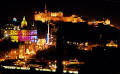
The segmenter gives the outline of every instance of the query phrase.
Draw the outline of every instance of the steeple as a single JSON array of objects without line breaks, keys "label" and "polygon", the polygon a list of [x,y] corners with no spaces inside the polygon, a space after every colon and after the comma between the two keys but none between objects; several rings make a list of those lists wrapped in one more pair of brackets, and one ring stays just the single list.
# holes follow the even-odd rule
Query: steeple
[{"label": "steeple", "polygon": [[45,13],[47,13],[47,6],[45,2]]}]

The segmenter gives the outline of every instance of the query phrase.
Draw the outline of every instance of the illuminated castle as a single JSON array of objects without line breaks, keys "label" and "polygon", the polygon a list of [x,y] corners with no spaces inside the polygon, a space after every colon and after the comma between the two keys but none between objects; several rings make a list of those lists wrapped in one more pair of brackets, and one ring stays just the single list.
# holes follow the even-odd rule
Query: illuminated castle
[{"label": "illuminated castle", "polygon": [[88,25],[93,25],[91,24],[98,25],[99,23],[103,23],[104,25],[108,25],[112,26],[109,19],[107,19],[103,21],[94,21],[96,20],[92,21],[90,21],[89,20]]},{"label": "illuminated castle", "polygon": [[75,15],[70,16],[66,17],[63,16],[63,12],[51,12],[47,11],[47,8],[45,3],[45,8],[44,12],[35,12],[34,16],[34,20],[37,21],[47,22],[48,21],[59,22],[57,21],[67,22],[71,22],[75,23],[80,22],[84,22],[83,19],[80,19],[82,18]]}]

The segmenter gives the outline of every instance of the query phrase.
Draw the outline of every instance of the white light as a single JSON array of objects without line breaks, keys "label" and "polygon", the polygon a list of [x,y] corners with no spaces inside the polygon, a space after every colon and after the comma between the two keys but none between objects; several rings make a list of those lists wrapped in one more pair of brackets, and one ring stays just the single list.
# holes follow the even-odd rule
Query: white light
[{"label": "white light", "polygon": [[5,37],[8,37],[10,35],[6,34],[5,33]]},{"label": "white light", "polygon": [[67,73],[67,71],[65,70],[62,72]]},{"label": "white light", "polygon": [[69,73],[73,73],[73,71],[69,71]]},{"label": "white light", "polygon": [[21,67],[22,70],[30,70],[30,68],[25,67]]},{"label": "white light", "polygon": [[75,71],[72,73],[77,74],[78,74],[78,71]]},{"label": "white light", "polygon": [[36,71],[39,71],[41,69],[35,68]]},{"label": "white light", "polygon": [[106,49],[103,50],[106,51]]},{"label": "white light", "polygon": [[52,72],[56,72],[56,70],[52,70]]}]

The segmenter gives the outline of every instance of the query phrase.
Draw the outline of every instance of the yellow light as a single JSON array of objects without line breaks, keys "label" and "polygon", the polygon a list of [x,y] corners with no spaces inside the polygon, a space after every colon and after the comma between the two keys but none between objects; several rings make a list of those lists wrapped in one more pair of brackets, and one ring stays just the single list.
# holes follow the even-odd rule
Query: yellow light
[{"label": "yellow light", "polygon": [[88,46],[88,42],[85,42],[85,46]]},{"label": "yellow light", "polygon": [[27,22],[25,18],[25,15],[23,18],[23,22],[22,20],[21,25],[22,28],[27,26]]},{"label": "yellow light", "polygon": [[18,36],[9,36],[11,37],[11,41],[14,42],[18,42]]},{"label": "yellow light", "polygon": [[41,70],[39,68],[35,68],[36,72],[37,71]]},{"label": "yellow light", "polygon": [[20,67],[16,67],[16,69],[20,69]]},{"label": "yellow light", "polygon": [[110,20],[108,19],[105,20],[105,25],[109,25],[110,24]]},{"label": "yellow light", "polygon": [[67,73],[67,70],[62,71],[65,73]]},{"label": "yellow light", "polygon": [[117,44],[112,41],[109,41],[111,42],[105,45],[108,47],[118,47],[118,44]]},{"label": "yellow light", "polygon": [[62,64],[65,65],[66,63],[64,60]]},{"label": "yellow light", "polygon": [[73,71],[68,71],[69,73],[73,73]]},{"label": "yellow light", "polygon": [[30,70],[30,68],[25,67],[21,67],[22,70]]},{"label": "yellow light", "polygon": [[77,71],[73,71],[74,74],[79,74],[79,72]]},{"label": "yellow light", "polygon": [[30,54],[30,53],[29,49],[26,49],[26,54]]},{"label": "yellow light", "polygon": [[44,39],[38,39],[37,45],[45,45],[46,44],[46,40]]}]

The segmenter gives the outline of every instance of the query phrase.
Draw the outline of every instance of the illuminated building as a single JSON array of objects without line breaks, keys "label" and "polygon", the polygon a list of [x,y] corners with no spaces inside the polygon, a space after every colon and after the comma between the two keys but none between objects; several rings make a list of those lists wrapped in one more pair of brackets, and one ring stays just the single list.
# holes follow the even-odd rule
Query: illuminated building
[{"label": "illuminated building", "polygon": [[27,26],[27,22],[25,18],[25,16],[24,16],[22,21],[21,24],[21,28],[26,27]]},{"label": "illuminated building", "polygon": [[108,47],[118,47],[118,44],[114,43],[114,41],[109,41],[111,42],[105,45]]},{"label": "illuminated building", "polygon": [[105,25],[110,25],[110,20],[108,19],[105,20]]},{"label": "illuminated building", "polygon": [[35,42],[36,44],[37,40],[37,30],[7,30],[5,33],[6,36],[6,32],[10,37],[12,42],[17,42],[28,41]]},{"label": "illuminated building", "polygon": [[41,46],[46,44],[46,39],[38,39],[37,45]]},{"label": "illuminated building", "polygon": [[4,29],[7,30],[20,30],[20,29],[18,25],[15,24],[17,23],[13,23],[11,24],[6,24]]},{"label": "illuminated building", "polygon": [[71,22],[75,23],[80,22],[84,22],[83,18],[82,20],[81,17],[79,17],[75,15],[70,16],[66,17],[63,16],[63,12],[51,12],[47,11],[46,4],[45,5],[45,10],[46,11],[42,12],[37,13],[39,12],[35,12],[34,16],[34,20],[37,21],[42,21],[43,23],[48,21],[59,22],[57,21],[67,22]]},{"label": "illuminated building", "polygon": [[106,21],[101,20],[103,21],[94,21],[96,20],[92,21],[90,21],[89,20],[88,25],[98,25],[99,23],[103,23],[105,25],[110,25],[110,20],[108,19],[104,20]]},{"label": "illuminated building", "polygon": [[90,21],[89,20],[88,25],[98,25],[100,23],[104,23],[104,21]]},{"label": "illuminated building", "polygon": [[13,21],[16,22],[17,22],[17,20],[14,16]]},{"label": "illuminated building", "polygon": [[47,44],[49,44],[49,22],[48,24],[48,28],[47,39]]},{"label": "illuminated building", "polygon": [[[10,37],[12,42],[22,42],[26,41],[24,42],[30,41],[34,43],[38,42],[37,41],[37,31],[34,25],[31,25],[33,26],[26,30],[25,29],[23,30],[24,27],[27,27],[27,22],[25,18],[25,16],[24,16],[20,26],[21,26],[21,30],[20,27],[15,25],[16,24],[6,24],[5,27],[4,33],[4,37]],[[13,21],[17,21],[17,19],[15,18],[13,18]]]},{"label": "illuminated building", "polygon": [[5,26],[5,30],[13,30],[14,29],[14,25],[12,24],[6,24]]},{"label": "illuminated building", "polygon": [[30,55],[35,54],[36,54],[36,47],[34,46],[37,46],[33,43],[31,44],[29,44],[19,45],[19,55],[18,55],[20,59],[26,58],[24,59],[26,59],[30,57]]},{"label": "illuminated building", "polygon": [[24,57],[25,59],[25,45],[19,45],[19,58],[23,59]]}]

